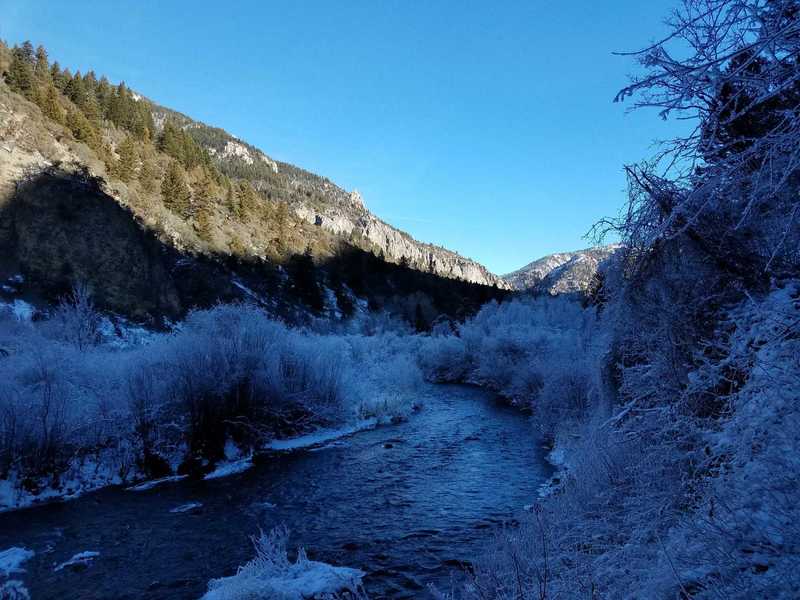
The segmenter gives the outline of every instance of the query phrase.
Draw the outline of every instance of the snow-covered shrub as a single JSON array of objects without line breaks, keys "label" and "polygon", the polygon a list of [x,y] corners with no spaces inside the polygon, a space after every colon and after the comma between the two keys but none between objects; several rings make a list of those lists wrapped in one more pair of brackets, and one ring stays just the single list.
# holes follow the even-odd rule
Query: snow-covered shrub
[{"label": "snow-covered shrub", "polygon": [[427,379],[436,382],[460,382],[465,380],[470,372],[470,364],[463,339],[454,335],[437,335],[426,339],[421,347],[419,358],[420,366]]},{"label": "snow-covered shrub", "polygon": [[83,350],[99,342],[102,317],[95,307],[90,290],[85,284],[80,283],[74,286],[70,294],[63,298],[55,310],[48,324],[51,335],[61,340],[74,345],[79,349]]},{"label": "snow-covered shrub", "polygon": [[602,341],[597,329],[595,309],[582,307],[578,302],[569,299],[545,297],[516,299],[500,304],[492,302],[484,306],[475,316],[459,326],[455,334],[432,336],[422,341],[419,361],[425,376],[434,381],[465,381],[489,387],[517,403],[532,409],[542,430],[550,433],[584,417],[595,385],[596,357]]},{"label": "snow-covered shrub", "polygon": [[223,459],[226,444],[232,440],[247,450],[276,435],[289,435],[318,426],[337,426],[362,417],[392,415],[408,411],[423,380],[414,358],[418,343],[415,337],[386,333],[373,336],[319,333],[291,328],[270,318],[254,306],[224,305],[193,312],[170,333],[150,334],[140,343],[121,344],[82,336],[79,344],[73,336],[64,335],[59,315],[49,321],[21,323],[11,318],[0,321],[0,341],[6,349],[0,360],[0,477],[35,477],[72,471],[83,473],[86,461],[102,462],[109,478],[137,475],[164,475],[189,453],[195,458]]},{"label": "snow-covered shrub", "polygon": [[202,600],[300,600],[310,598],[328,599],[343,598],[357,599],[366,597],[360,583],[365,573],[357,569],[338,567],[308,559],[304,550],[299,548],[295,561],[290,560],[287,553],[288,531],[281,526],[252,540],[256,551],[256,557],[239,568],[234,576],[210,580],[207,591]]}]

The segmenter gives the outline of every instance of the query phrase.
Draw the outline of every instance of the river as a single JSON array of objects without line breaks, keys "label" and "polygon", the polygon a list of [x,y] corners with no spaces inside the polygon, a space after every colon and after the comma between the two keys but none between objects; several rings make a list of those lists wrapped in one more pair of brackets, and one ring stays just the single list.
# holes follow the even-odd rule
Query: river
[{"label": "river", "polygon": [[[0,549],[16,546],[34,550],[36,555],[23,565],[26,571],[14,577],[23,580],[33,599],[79,599],[200,598],[209,579],[231,574],[254,555],[249,536],[283,523],[291,530],[290,546],[304,546],[310,558],[366,571],[365,586],[371,598],[426,598],[428,583],[446,586],[452,574],[486,549],[492,530],[510,522],[535,499],[538,486],[551,475],[528,418],[496,401],[487,392],[466,386],[430,385],[420,399],[424,407],[406,422],[364,431],[319,448],[269,456],[244,473],[209,481],[180,481],[136,493],[114,487],[73,500],[0,515]],[[100,553],[87,568],[54,570],[56,566],[83,550]],[[201,506],[186,512],[170,512],[191,502]]]}]

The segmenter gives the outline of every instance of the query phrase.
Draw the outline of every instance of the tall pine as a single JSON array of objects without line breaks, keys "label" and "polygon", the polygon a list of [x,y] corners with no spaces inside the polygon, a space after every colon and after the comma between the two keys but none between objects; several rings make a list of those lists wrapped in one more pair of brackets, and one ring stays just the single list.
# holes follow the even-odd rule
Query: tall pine
[{"label": "tall pine", "polygon": [[180,164],[176,161],[171,161],[166,171],[162,182],[161,189],[164,204],[166,208],[179,215],[185,218],[189,216],[191,212],[191,192],[186,182],[185,173]]}]

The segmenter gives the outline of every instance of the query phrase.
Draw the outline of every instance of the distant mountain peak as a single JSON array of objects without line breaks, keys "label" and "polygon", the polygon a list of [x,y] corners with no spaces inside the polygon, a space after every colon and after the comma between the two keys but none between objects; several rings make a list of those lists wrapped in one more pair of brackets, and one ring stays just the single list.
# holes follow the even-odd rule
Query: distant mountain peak
[{"label": "distant mountain peak", "polygon": [[565,293],[584,293],[589,290],[598,271],[607,260],[622,247],[619,243],[610,245],[598,246],[570,252],[556,253],[540,258],[511,273],[501,276],[513,290],[531,290],[555,295]]}]

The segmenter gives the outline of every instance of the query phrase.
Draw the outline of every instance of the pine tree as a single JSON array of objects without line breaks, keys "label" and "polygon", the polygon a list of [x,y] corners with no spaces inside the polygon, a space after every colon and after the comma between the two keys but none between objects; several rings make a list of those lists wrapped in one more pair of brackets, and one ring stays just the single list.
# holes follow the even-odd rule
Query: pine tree
[{"label": "pine tree", "polygon": [[230,179],[226,178],[226,191],[225,204],[228,211],[231,215],[239,215],[239,206],[237,197],[234,191],[234,187]]},{"label": "pine tree", "polygon": [[34,76],[32,63],[27,57],[26,53],[22,48],[15,47],[12,52],[12,58],[8,73],[6,75],[6,82],[13,91],[20,93],[26,96],[30,96],[34,88]]},{"label": "pine tree", "polygon": [[40,85],[47,85],[52,81],[50,70],[47,53],[44,47],[40,45],[36,51],[36,60],[34,68],[34,74],[37,81]]},{"label": "pine tree", "polygon": [[239,183],[238,193],[238,197],[240,217],[244,219],[251,219],[257,216],[260,206],[258,194],[249,181],[244,181]]},{"label": "pine tree", "polygon": [[277,235],[276,243],[278,252],[283,253],[288,246],[288,238],[289,212],[287,202],[279,201],[276,207],[274,216],[276,233]]},{"label": "pine tree", "polygon": [[19,49],[22,57],[26,62],[32,66],[35,62],[35,53],[33,44],[28,40],[26,40]]},{"label": "pine tree", "polygon": [[119,158],[116,164],[115,175],[122,181],[127,183],[135,177],[136,165],[138,159],[137,155],[135,142],[130,136],[126,136],[119,146],[117,150]]},{"label": "pine tree", "polygon": [[140,185],[145,192],[150,193],[156,190],[158,175],[152,156],[146,155],[142,157],[142,162],[139,174]]},{"label": "pine tree", "polygon": [[61,70],[59,63],[56,61],[50,66],[50,77],[53,83],[58,90],[62,92],[65,88],[68,80],[64,73]]},{"label": "pine tree", "polygon": [[191,193],[186,181],[184,171],[180,164],[176,161],[171,161],[164,176],[161,187],[164,205],[171,211],[184,217],[188,217],[191,211]]},{"label": "pine tree", "polygon": [[204,169],[200,169],[193,187],[194,195],[193,193],[196,217],[196,221],[195,226],[201,238],[207,240],[211,240],[211,235],[212,223],[214,212],[215,197],[214,192],[214,184],[209,173]]},{"label": "pine tree", "polygon": [[295,255],[291,257],[287,265],[291,283],[291,290],[295,295],[299,299],[315,312],[320,312],[324,307],[324,300],[322,291],[317,280],[316,269],[313,260],[310,245],[302,255]]},{"label": "pine tree", "polygon": [[94,149],[100,149],[100,139],[99,135],[92,125],[81,111],[71,108],[67,111],[66,124],[71,131],[74,137],[79,141],[85,142],[89,146]]},{"label": "pine tree", "polygon": [[50,84],[45,89],[42,102],[40,106],[44,115],[57,123],[64,124],[65,120],[64,112],[60,104],[59,99],[60,94],[54,85]]}]

